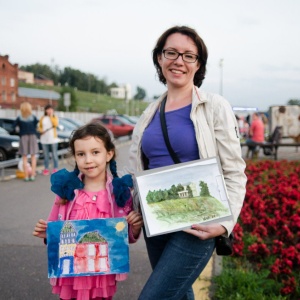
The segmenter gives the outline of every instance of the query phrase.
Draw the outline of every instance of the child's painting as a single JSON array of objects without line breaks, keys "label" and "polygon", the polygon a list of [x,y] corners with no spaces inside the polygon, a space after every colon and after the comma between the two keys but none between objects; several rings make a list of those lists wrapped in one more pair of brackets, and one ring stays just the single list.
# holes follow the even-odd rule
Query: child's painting
[{"label": "child's painting", "polygon": [[89,276],[104,274],[116,274],[129,272],[129,257],[128,234],[128,225],[125,218],[110,218],[106,219],[74,220],[48,222],[47,231],[48,270],[48,278],[66,277]]},{"label": "child's painting", "polygon": [[227,192],[220,165],[218,158],[214,158],[204,159],[140,172],[135,175],[135,183],[139,194],[146,232],[148,237],[189,228],[192,224],[209,223],[224,221],[232,218],[231,210],[228,199]]}]

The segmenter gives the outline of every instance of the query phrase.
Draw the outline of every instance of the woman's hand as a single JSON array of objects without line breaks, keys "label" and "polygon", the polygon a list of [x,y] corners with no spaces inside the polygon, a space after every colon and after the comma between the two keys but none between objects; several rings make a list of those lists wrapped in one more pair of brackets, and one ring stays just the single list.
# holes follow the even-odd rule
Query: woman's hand
[{"label": "woman's hand", "polygon": [[184,230],[184,231],[197,237],[202,240],[206,240],[207,239],[216,237],[223,234],[227,232],[227,230],[222,225],[218,224],[200,225],[202,224],[195,224],[191,226],[191,229],[188,229]]},{"label": "woman's hand", "polygon": [[33,235],[40,238],[46,238],[46,236],[47,222],[45,220],[41,219],[36,223],[33,233]]},{"label": "woman's hand", "polygon": [[139,212],[133,211],[132,211],[127,215],[126,219],[129,225],[131,225],[132,231],[134,238],[136,238],[139,236],[141,229],[141,228],[143,225],[143,220],[142,216]]}]

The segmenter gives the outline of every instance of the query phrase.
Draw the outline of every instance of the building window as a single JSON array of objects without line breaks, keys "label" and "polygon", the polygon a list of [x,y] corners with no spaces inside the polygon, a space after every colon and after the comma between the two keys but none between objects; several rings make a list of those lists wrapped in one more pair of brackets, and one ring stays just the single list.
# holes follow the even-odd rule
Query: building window
[{"label": "building window", "polygon": [[6,85],[6,77],[2,77],[2,80],[1,81],[3,86]]},{"label": "building window", "polygon": [[2,100],[4,101],[8,100],[6,98],[6,92],[4,91],[2,91]]},{"label": "building window", "polygon": [[17,101],[16,100],[16,95],[13,91],[11,94],[12,103],[13,102]]},{"label": "building window", "polygon": [[2,69],[5,69],[5,64],[3,62],[2,67]]},{"label": "building window", "polygon": [[15,86],[15,80],[16,79],[12,78],[10,80],[10,86],[13,87]]}]

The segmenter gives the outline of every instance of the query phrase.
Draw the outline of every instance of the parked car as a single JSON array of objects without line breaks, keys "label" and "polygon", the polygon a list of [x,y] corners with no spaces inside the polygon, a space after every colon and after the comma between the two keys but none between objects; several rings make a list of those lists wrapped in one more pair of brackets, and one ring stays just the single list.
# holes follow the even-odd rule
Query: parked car
[{"label": "parked car", "polygon": [[[70,134],[71,136],[72,131],[75,127],[72,127],[72,130],[66,130],[65,131],[65,127],[59,127],[57,131],[58,139],[59,137],[58,148],[59,150],[62,149],[68,148],[69,144]],[[19,135],[19,132],[17,128],[15,129],[13,125],[13,124],[15,120],[14,118],[0,118],[0,126],[7,130],[10,135]],[[40,142],[39,144],[39,149],[41,153],[42,149]],[[72,126],[71,124],[68,126]],[[38,137],[39,139],[39,134]]]},{"label": "parked car", "polygon": [[120,115],[116,115],[122,118],[123,119],[127,120],[129,123],[130,125],[131,123],[134,127],[137,121],[132,117],[127,115],[122,114],[118,114]]},{"label": "parked car", "polygon": [[95,118],[91,120],[91,122],[95,122],[106,128],[112,140],[114,139],[114,135],[110,129],[108,129],[106,125],[100,120],[96,118]]},{"label": "parked car", "polygon": [[1,127],[0,128],[0,161],[4,161],[9,159],[13,159],[17,157],[18,155],[20,137],[16,135],[10,135],[8,131]]},{"label": "parked car", "polygon": [[0,118],[0,127],[4,128],[10,135],[19,135],[19,133],[18,129],[15,129],[13,125],[13,124],[15,120],[14,118]]},{"label": "parked car", "polygon": [[84,125],[85,123],[82,121],[75,119],[67,117],[59,117],[60,120],[62,120],[62,119],[67,121],[71,123],[77,127],[78,128]]},{"label": "parked car", "polygon": [[130,123],[127,119],[122,116],[118,115],[105,115],[93,119],[93,121],[98,120],[100,120],[113,134],[115,138],[123,136],[131,136],[134,128],[134,124]]}]

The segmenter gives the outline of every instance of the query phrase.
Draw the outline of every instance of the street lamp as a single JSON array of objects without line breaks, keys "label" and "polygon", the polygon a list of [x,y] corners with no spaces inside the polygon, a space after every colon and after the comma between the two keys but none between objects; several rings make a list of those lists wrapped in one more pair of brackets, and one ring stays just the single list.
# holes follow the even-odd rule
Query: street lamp
[{"label": "street lamp", "polygon": [[224,58],[220,59],[219,65],[220,69],[220,95],[223,95],[223,63],[224,59],[222,59]]}]

